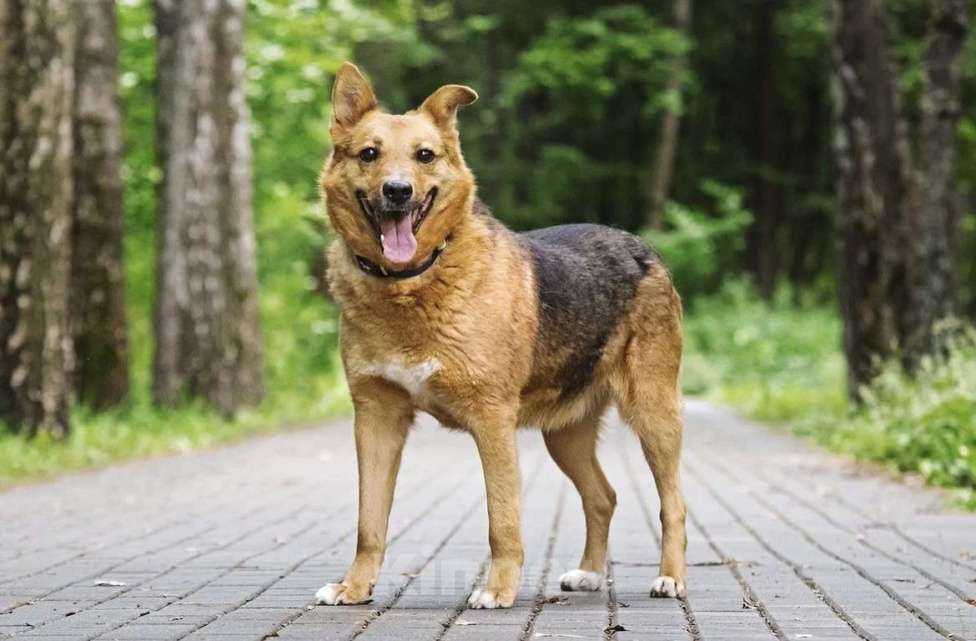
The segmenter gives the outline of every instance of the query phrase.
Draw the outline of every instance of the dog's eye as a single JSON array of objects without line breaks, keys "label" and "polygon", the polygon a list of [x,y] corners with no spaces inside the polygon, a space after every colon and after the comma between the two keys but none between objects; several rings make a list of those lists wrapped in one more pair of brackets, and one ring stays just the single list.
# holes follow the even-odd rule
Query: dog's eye
[{"label": "dog's eye", "polygon": [[416,157],[417,161],[427,164],[433,161],[435,157],[434,153],[431,149],[421,148],[416,153]]},{"label": "dog's eye", "polygon": [[379,153],[378,149],[374,147],[366,147],[359,152],[359,159],[365,162],[370,162],[374,161],[378,157]]}]

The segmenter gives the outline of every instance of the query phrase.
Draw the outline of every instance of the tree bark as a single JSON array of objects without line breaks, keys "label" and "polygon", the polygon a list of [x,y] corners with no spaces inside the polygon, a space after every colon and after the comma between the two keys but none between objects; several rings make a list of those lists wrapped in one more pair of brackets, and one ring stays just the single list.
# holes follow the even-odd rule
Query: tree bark
[{"label": "tree bark", "polygon": [[919,141],[919,206],[912,233],[914,254],[913,287],[915,301],[905,312],[910,315],[910,330],[905,340],[906,360],[910,367],[916,366],[924,356],[938,349],[939,337],[934,331],[938,322],[951,316],[956,310],[957,293],[955,243],[959,235],[958,194],[955,188],[957,148],[957,131],[962,112],[960,101],[960,55],[963,50],[968,31],[967,0],[931,0],[932,12],[925,61],[927,86],[922,98],[922,112]]},{"label": "tree bark", "polygon": [[69,428],[68,411],[72,362],[72,341],[68,316],[68,294],[71,236],[72,168],[72,111],[74,76],[75,24],[72,2],[40,0],[0,0],[0,418],[31,433],[46,432],[57,438],[65,435]]},{"label": "tree bark", "polygon": [[881,0],[834,0],[832,45],[837,87],[837,120],[836,153],[838,166],[840,303],[844,324],[844,345],[848,363],[848,388],[853,399],[860,398],[860,387],[876,376],[878,361],[894,354],[905,331],[905,311],[911,303],[909,274],[910,254],[907,241],[907,222],[917,199],[906,125],[901,115],[897,84],[886,41],[886,30]]},{"label": "tree bark", "polygon": [[777,187],[771,177],[775,163],[773,156],[773,108],[775,81],[775,62],[776,48],[775,15],[777,7],[777,0],[762,0],[756,7],[755,19],[756,29],[756,77],[758,81],[756,119],[754,195],[755,199],[754,220],[750,234],[749,251],[756,283],[761,294],[767,299],[772,296],[778,273],[778,253],[777,234],[779,223],[774,191]]},{"label": "tree bark", "polygon": [[73,240],[70,302],[76,360],[75,385],[78,399],[99,410],[116,405],[127,397],[129,386],[126,312],[123,261],[123,198],[121,176],[121,128],[117,78],[118,43],[116,33],[115,0],[85,0],[78,7],[78,47],[75,63]]},{"label": "tree bark", "polygon": [[[680,126],[681,109],[667,107],[661,117],[659,127],[658,142],[649,181],[648,199],[649,203],[646,224],[653,229],[660,229],[663,224],[664,211],[670,191]],[[668,94],[680,97],[683,84],[686,64],[686,55],[680,54],[673,57],[666,90]],[[683,35],[687,35],[690,27],[691,11],[691,0],[674,0],[673,28]]]},{"label": "tree bark", "polygon": [[251,158],[248,118],[244,89],[246,70],[243,49],[243,26],[245,3],[241,0],[155,0],[159,55],[158,92],[159,105],[158,134],[163,179],[160,208],[158,289],[155,315],[156,345],[154,369],[154,394],[158,403],[173,404],[188,396],[200,396],[229,416],[241,406],[258,403],[263,395],[261,334],[259,329],[255,245],[252,218]]}]

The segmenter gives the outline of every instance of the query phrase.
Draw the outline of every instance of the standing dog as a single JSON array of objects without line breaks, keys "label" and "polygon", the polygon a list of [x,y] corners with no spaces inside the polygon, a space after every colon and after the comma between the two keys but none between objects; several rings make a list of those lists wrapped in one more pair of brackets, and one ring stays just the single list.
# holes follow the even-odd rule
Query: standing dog
[{"label": "standing dog", "polygon": [[625,232],[595,225],[567,225],[516,235],[498,222],[475,196],[475,181],[461,154],[456,115],[458,108],[476,101],[475,91],[459,84],[440,87],[418,109],[399,116],[381,112],[369,82],[348,62],[338,72],[333,89],[332,153],[321,175],[321,188],[337,238],[329,250],[329,285],[341,311],[341,352],[355,411],[355,435],[359,474],[359,515],[357,554],[342,582],[325,585],[317,594],[319,604],[355,604],[369,600],[384,556],[388,522],[402,450],[417,410],[428,412],[447,427],[465,430],[473,436],[482,462],[487,494],[491,564],[485,585],[471,594],[468,605],[477,608],[511,607],[519,588],[523,558],[520,523],[520,483],[515,428],[526,424],[540,427],[550,454],[581,494],[587,532],[580,567],[561,576],[563,590],[598,590],[603,585],[609,524],[617,500],[595,456],[601,417],[611,402],[637,434],[660,495],[663,538],[660,573],[650,587],[650,596],[682,596],[685,591],[685,507],[678,481],[682,430],[678,378],[682,345],[680,300],[661,261],[640,240]]}]

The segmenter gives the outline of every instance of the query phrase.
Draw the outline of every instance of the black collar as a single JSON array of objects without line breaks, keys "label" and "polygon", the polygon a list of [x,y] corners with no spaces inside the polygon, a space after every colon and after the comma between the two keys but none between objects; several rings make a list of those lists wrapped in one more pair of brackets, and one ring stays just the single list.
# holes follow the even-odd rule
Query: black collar
[{"label": "black collar", "polygon": [[445,244],[443,244],[435,249],[429,258],[423,263],[416,267],[399,271],[388,270],[364,257],[359,255],[354,255],[355,260],[359,268],[364,272],[370,275],[381,278],[405,279],[417,276],[425,272],[433,265],[444,250]]}]

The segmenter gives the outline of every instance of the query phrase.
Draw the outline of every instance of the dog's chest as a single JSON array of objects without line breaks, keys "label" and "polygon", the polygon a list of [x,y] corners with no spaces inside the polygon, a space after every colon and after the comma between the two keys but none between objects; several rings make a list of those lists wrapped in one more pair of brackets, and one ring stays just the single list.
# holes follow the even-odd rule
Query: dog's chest
[{"label": "dog's chest", "polygon": [[415,402],[423,401],[429,397],[430,390],[429,385],[431,378],[442,369],[442,364],[436,359],[430,359],[414,364],[407,365],[400,359],[370,363],[366,368],[366,372],[370,375],[380,377],[404,388]]}]

